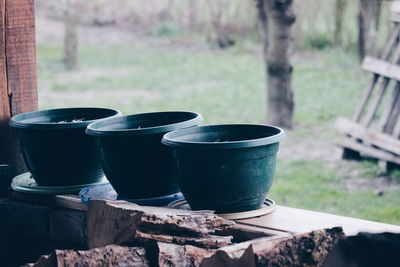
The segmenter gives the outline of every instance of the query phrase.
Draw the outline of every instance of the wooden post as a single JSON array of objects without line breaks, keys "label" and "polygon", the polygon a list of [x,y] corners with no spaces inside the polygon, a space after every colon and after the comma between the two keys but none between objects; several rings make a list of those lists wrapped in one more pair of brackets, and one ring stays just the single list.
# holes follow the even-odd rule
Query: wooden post
[{"label": "wooden post", "polygon": [[1,32],[0,39],[0,163],[12,164],[14,173],[22,173],[25,169],[20,151],[19,144],[15,134],[8,125],[9,119],[14,115],[25,112],[37,110],[38,106],[37,97],[37,77],[36,62],[34,0],[0,0],[0,28]]}]

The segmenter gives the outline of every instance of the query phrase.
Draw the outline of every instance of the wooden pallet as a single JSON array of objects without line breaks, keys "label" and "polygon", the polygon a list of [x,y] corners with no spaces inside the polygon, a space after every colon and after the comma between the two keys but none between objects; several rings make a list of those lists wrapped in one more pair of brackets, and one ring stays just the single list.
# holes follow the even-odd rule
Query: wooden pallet
[{"label": "wooden pallet", "polygon": [[372,78],[368,87],[365,91],[352,119],[339,118],[336,122],[336,128],[344,135],[343,139],[336,143],[344,148],[343,158],[354,158],[354,156],[360,156],[374,158],[386,163],[400,165],[400,65],[400,6],[393,5],[391,18],[394,23],[394,27],[384,48],[379,58],[366,57],[362,64],[362,69],[372,73]]}]

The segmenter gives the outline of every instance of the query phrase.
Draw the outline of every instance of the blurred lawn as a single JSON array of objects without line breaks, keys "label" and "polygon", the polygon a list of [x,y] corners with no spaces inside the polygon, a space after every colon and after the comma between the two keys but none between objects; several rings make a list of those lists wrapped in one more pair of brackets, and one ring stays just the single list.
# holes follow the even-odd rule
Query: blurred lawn
[{"label": "blurred lawn", "polygon": [[[61,61],[61,48],[46,44],[38,44],[40,109],[68,106],[104,106],[117,108],[126,114],[162,110],[193,110],[203,114],[206,124],[219,123],[263,123],[266,113],[265,101],[266,97],[264,67],[258,49],[251,46],[239,45],[230,50],[218,51],[205,47],[185,48],[173,46],[158,46],[138,41],[137,43],[121,45],[96,45],[81,44],[79,50],[80,71],[66,72]],[[372,190],[364,190],[354,193],[345,191],[341,183],[343,172],[325,165],[323,161],[279,159],[275,180],[270,195],[279,204],[392,223],[400,224],[400,190],[387,191],[383,196],[376,196]],[[295,120],[297,126],[312,127],[319,125],[327,125],[326,130],[321,135],[334,136],[332,124],[336,116],[350,116],[354,110],[357,100],[368,82],[368,76],[360,71],[356,56],[348,52],[331,48],[316,52],[302,52],[294,57],[294,77],[293,84],[296,105]],[[298,137],[310,139],[314,138],[297,127],[292,133]],[[364,170],[372,167],[367,164],[360,164],[359,168]]]}]

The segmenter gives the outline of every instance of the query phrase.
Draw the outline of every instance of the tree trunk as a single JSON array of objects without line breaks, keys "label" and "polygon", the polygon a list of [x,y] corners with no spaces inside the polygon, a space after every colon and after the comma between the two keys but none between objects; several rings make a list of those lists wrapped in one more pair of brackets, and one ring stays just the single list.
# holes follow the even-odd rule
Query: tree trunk
[{"label": "tree trunk", "polygon": [[268,46],[268,24],[267,11],[265,5],[264,0],[256,0],[257,16],[257,27],[260,37],[260,38],[263,43],[263,53],[264,59],[266,59]]},{"label": "tree trunk", "polygon": [[198,11],[197,0],[188,0],[188,6],[189,16],[188,27],[190,30],[194,30],[197,26],[197,15]]},{"label": "tree trunk", "polygon": [[271,124],[286,128],[291,128],[294,109],[294,102],[291,82],[292,74],[292,66],[290,62],[293,40],[291,30],[295,20],[295,16],[292,9],[292,0],[269,0],[263,2],[267,9],[268,19],[268,46],[266,59],[267,73],[268,100],[267,103],[268,107],[267,122]]},{"label": "tree trunk", "polygon": [[67,4],[65,8],[64,15],[65,30],[64,41],[64,61],[65,65],[68,70],[74,70],[77,66],[77,53],[78,39],[76,17],[74,14],[73,6],[71,1],[67,1]]},{"label": "tree trunk", "polygon": [[342,43],[342,34],[343,18],[346,5],[346,0],[336,0],[335,15],[335,20],[334,39],[334,43],[337,45],[341,45]]},{"label": "tree trunk", "polygon": [[361,62],[366,55],[376,56],[377,52],[377,39],[379,27],[379,22],[381,7],[382,0],[360,0],[359,12],[358,17],[358,55]]}]

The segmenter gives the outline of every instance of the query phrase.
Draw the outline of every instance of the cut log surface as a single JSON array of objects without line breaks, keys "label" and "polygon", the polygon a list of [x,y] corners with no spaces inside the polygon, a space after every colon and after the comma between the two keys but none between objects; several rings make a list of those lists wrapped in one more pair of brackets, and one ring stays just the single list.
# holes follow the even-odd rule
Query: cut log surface
[{"label": "cut log surface", "polygon": [[36,263],[26,265],[30,267],[58,267],[81,266],[99,267],[106,266],[142,266],[149,266],[146,257],[144,248],[136,247],[127,247],[112,245],[101,248],[98,248],[86,251],[62,250],[56,250],[53,254],[42,256]]},{"label": "cut log surface", "polygon": [[221,232],[236,224],[232,221],[226,220],[217,216],[210,211],[190,211],[156,207],[145,207],[122,201],[114,201],[94,200],[89,203],[87,218],[88,240],[88,244],[89,248],[99,247],[111,244],[119,244],[151,241],[160,241],[170,243],[177,243],[182,245],[189,244],[206,248],[217,248],[231,244],[232,236],[219,236],[214,233]]}]

